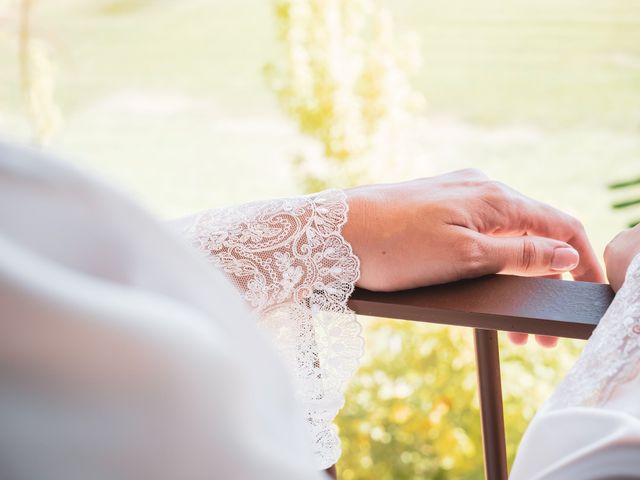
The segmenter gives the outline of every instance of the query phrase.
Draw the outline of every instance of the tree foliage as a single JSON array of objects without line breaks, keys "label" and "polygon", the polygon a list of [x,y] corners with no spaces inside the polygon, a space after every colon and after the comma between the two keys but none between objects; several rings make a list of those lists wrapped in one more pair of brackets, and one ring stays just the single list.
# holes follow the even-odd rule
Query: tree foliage
[{"label": "tree foliage", "polygon": [[279,38],[283,46],[284,58],[266,65],[265,71],[268,82],[285,111],[294,119],[302,132],[319,141],[324,157],[317,159],[299,156],[294,159],[294,166],[300,174],[300,179],[308,190],[316,190],[330,183],[348,185],[369,177],[372,165],[368,154],[388,138],[422,103],[422,96],[412,88],[409,80],[411,74],[420,64],[418,37],[411,33],[397,35],[392,17],[387,10],[379,7],[370,0],[277,0],[274,5]]},{"label": "tree foliage", "polygon": [[34,10],[38,2],[34,0],[0,0],[0,41],[5,41],[9,44],[15,44],[15,48],[18,53],[18,74],[26,111],[33,131],[33,143],[38,144],[47,144],[61,123],[61,114],[54,97],[55,81],[55,70],[47,42],[33,33],[33,26]]}]

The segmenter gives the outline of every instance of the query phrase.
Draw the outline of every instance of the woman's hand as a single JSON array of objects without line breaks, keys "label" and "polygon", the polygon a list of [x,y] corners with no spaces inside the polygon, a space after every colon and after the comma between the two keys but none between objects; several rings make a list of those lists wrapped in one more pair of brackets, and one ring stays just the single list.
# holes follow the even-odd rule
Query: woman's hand
[{"label": "woman's hand", "polygon": [[[349,219],[342,232],[361,261],[361,275],[357,285],[370,290],[390,291],[442,283],[494,273],[505,273],[530,276],[558,275],[570,271],[575,280],[603,282],[604,276],[581,223],[574,218],[552,207],[526,197],[503,184],[491,180],[477,170],[464,170],[445,175],[402,183],[357,187],[346,191],[350,207]],[[525,343],[526,334],[511,334],[510,338],[517,343]],[[556,340],[543,341],[552,345]]]},{"label": "woman's hand", "polygon": [[622,231],[611,240],[605,249],[604,256],[608,278],[612,288],[617,292],[621,287],[624,281],[628,267],[632,260],[640,251],[640,224],[636,227]]},{"label": "woman's hand", "polygon": [[506,273],[530,276],[552,275],[570,271],[576,280],[602,282],[604,277],[581,223],[574,218],[543,203],[530,199],[474,170],[464,170],[445,175],[402,183],[365,186],[346,190],[351,211],[343,232],[361,261],[361,275],[358,285],[371,290],[390,291],[442,283],[494,273]]}]

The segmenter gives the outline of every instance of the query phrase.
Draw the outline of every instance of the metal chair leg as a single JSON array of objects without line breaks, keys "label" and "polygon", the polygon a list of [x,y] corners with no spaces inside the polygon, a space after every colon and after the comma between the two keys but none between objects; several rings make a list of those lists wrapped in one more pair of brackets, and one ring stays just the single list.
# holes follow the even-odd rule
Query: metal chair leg
[{"label": "metal chair leg", "polygon": [[490,480],[507,480],[508,475],[502,399],[498,336],[495,330],[474,329],[474,333],[481,415],[483,448],[484,452],[485,479]]}]

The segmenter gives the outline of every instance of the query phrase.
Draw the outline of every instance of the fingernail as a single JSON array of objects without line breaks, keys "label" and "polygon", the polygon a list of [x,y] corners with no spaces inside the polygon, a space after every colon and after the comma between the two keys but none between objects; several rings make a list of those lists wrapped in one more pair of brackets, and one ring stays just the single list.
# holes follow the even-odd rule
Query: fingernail
[{"label": "fingernail", "polygon": [[573,269],[578,265],[579,261],[579,256],[578,252],[574,249],[569,247],[561,247],[555,249],[553,255],[551,263],[551,269],[557,271],[569,271]]}]

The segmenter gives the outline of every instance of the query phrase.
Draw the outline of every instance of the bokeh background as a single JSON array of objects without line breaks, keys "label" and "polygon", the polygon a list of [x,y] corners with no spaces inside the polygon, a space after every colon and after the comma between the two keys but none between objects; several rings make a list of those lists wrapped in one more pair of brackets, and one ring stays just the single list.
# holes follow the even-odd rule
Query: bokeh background
[{"label": "bokeh background", "polygon": [[[633,210],[613,210],[610,206],[634,193],[610,191],[606,185],[640,175],[640,3],[633,0],[0,0],[0,136],[21,142],[37,144],[103,174],[130,191],[161,217],[173,217],[205,208],[276,196],[294,195],[326,187],[427,176],[465,167],[477,168],[527,194],[569,211],[583,221],[599,253],[609,239],[635,218]],[[337,421],[345,452],[338,466],[341,479],[482,479],[482,456],[471,332],[458,329],[363,318],[366,351],[360,371],[348,387],[346,405]],[[503,381],[508,448],[511,460],[528,420],[581,351],[583,342],[563,341],[551,351],[533,344],[518,348],[502,341]]]}]

